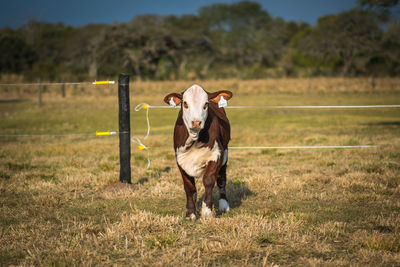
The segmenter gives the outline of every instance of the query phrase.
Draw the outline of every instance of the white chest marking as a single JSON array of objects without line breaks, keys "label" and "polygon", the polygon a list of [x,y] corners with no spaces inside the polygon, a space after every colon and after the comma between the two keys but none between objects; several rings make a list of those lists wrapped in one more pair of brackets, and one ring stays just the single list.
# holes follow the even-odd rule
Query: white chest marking
[{"label": "white chest marking", "polygon": [[207,163],[211,161],[217,161],[221,154],[220,150],[218,146],[217,142],[215,142],[213,148],[211,149],[207,147],[199,147],[203,144],[196,142],[188,149],[184,146],[177,148],[176,153],[176,158],[178,163],[183,169],[189,175],[193,177],[198,177],[202,176],[205,170]]}]

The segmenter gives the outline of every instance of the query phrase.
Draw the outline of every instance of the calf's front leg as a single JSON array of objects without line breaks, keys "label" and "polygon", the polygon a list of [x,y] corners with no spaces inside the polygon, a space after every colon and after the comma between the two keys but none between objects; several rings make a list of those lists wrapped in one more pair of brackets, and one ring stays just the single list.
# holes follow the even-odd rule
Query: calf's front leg
[{"label": "calf's front leg", "polygon": [[202,205],[201,216],[204,218],[212,217],[213,216],[212,209],[212,193],[217,177],[217,176],[221,162],[220,161],[214,162],[215,161],[210,161],[207,165],[203,178],[203,182],[205,190],[204,200]]},{"label": "calf's front leg", "polygon": [[189,176],[180,166],[178,166],[181,173],[183,179],[184,187],[186,194],[187,201],[186,208],[186,219],[194,221],[196,218],[196,208],[195,204],[197,196],[197,194],[194,177]]}]

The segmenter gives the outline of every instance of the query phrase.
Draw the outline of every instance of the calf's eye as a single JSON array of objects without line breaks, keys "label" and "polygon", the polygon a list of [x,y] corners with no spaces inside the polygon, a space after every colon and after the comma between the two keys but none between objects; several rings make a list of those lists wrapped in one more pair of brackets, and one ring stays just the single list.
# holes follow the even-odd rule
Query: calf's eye
[{"label": "calf's eye", "polygon": [[187,109],[188,107],[188,105],[186,101],[184,101],[183,105],[185,106],[183,107]]},{"label": "calf's eye", "polygon": [[203,108],[204,110],[208,108],[208,103],[205,103],[204,107]]}]

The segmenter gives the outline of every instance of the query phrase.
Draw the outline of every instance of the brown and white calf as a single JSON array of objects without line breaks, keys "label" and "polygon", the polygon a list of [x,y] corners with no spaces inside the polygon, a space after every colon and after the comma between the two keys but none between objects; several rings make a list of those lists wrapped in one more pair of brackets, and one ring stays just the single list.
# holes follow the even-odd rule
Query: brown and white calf
[{"label": "brown and white calf", "polygon": [[219,107],[218,103],[224,102],[232,97],[232,92],[228,91],[220,91],[212,93],[206,92],[203,88],[198,85],[193,85],[182,93],[172,93],[167,95],[164,100],[167,104],[176,105],[181,105],[181,109],[178,115],[174,130],[174,148],[176,155],[177,164],[182,176],[187,199],[186,212],[186,219],[196,220],[196,204],[197,192],[195,182],[195,178],[202,176],[205,189],[204,201],[202,202],[201,217],[212,217],[212,191],[216,182],[218,186],[220,194],[219,205],[219,210],[223,212],[229,211],[229,205],[227,201],[225,188],[226,184],[226,172],[228,156],[228,145],[230,138],[230,125],[223,107]]}]

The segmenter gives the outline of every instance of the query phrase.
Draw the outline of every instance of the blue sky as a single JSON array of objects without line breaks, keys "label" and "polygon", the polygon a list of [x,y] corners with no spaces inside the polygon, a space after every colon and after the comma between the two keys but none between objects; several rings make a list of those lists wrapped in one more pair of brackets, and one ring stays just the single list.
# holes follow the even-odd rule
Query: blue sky
[{"label": "blue sky", "polygon": [[[203,6],[215,3],[233,3],[238,1],[230,0],[199,0],[195,1],[183,0],[115,0],[113,1],[103,0],[13,0],[0,0],[0,29],[7,25],[14,28],[19,27],[28,21],[34,19],[39,21],[56,22],[62,22],[68,25],[79,26],[91,23],[102,23],[127,22],[137,15],[144,14],[176,15],[189,14],[196,14],[199,8]],[[344,10],[347,10],[357,5],[357,0],[261,0],[257,1],[274,17],[281,17],[286,20],[304,21],[314,25],[320,16],[337,13]]]}]

